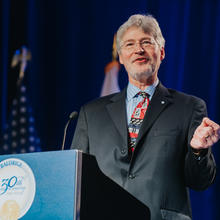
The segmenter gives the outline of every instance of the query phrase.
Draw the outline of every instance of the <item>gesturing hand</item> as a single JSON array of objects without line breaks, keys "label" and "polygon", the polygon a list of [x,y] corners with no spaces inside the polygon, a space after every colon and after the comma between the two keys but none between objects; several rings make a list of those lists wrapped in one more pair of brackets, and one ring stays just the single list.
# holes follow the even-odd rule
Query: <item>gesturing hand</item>
[{"label": "gesturing hand", "polygon": [[193,137],[190,143],[191,147],[198,150],[201,149],[205,149],[212,146],[214,144],[220,139],[220,126],[216,123],[209,119],[210,118],[205,117],[202,122],[197,128],[194,133]]}]

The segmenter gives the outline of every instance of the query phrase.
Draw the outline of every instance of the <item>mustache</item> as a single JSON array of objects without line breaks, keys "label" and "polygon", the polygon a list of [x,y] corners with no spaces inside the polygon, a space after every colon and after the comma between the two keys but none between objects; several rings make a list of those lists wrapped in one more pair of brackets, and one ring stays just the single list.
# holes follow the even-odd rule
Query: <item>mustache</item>
[{"label": "mustache", "polygon": [[135,61],[146,60],[147,62],[150,61],[152,60],[148,57],[140,56],[132,60],[132,63],[137,62]]}]

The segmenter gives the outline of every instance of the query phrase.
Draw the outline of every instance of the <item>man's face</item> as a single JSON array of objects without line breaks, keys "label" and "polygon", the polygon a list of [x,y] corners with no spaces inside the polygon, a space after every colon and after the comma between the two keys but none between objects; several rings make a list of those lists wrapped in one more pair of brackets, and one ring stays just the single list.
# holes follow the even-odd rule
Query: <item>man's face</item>
[{"label": "man's face", "polygon": [[157,78],[157,74],[161,61],[165,58],[164,48],[160,48],[158,44],[150,34],[144,33],[142,29],[134,26],[129,28],[125,33],[122,38],[122,43],[119,55],[119,59],[121,64],[123,64],[128,73],[130,83],[133,80],[141,82],[148,82],[153,83]]}]

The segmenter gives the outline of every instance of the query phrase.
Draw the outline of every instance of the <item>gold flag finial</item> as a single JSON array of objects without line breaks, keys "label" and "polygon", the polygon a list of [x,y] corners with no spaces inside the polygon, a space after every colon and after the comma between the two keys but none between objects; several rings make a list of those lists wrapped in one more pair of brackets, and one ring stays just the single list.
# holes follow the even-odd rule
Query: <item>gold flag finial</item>
[{"label": "gold flag finial", "polygon": [[31,53],[27,48],[26,46],[22,46],[21,50],[16,50],[12,59],[11,66],[13,68],[19,64],[20,62],[20,68],[19,75],[18,84],[21,82],[24,77],[24,75],[27,65],[27,63],[30,59],[31,61]]},{"label": "gold flag finial", "polygon": [[117,60],[118,56],[117,50],[116,47],[116,35],[115,33],[114,37],[112,49],[112,59],[113,61]]}]

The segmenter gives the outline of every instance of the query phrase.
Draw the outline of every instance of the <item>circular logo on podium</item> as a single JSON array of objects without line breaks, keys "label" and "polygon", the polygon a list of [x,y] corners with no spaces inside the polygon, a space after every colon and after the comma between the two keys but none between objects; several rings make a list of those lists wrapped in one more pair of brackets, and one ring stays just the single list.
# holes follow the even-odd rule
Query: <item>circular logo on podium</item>
[{"label": "circular logo on podium", "polygon": [[10,158],[0,162],[0,220],[9,219],[18,219],[25,215],[30,208],[34,199],[36,190],[36,184],[34,176],[32,171],[28,164],[23,161],[19,159],[14,158]]}]

